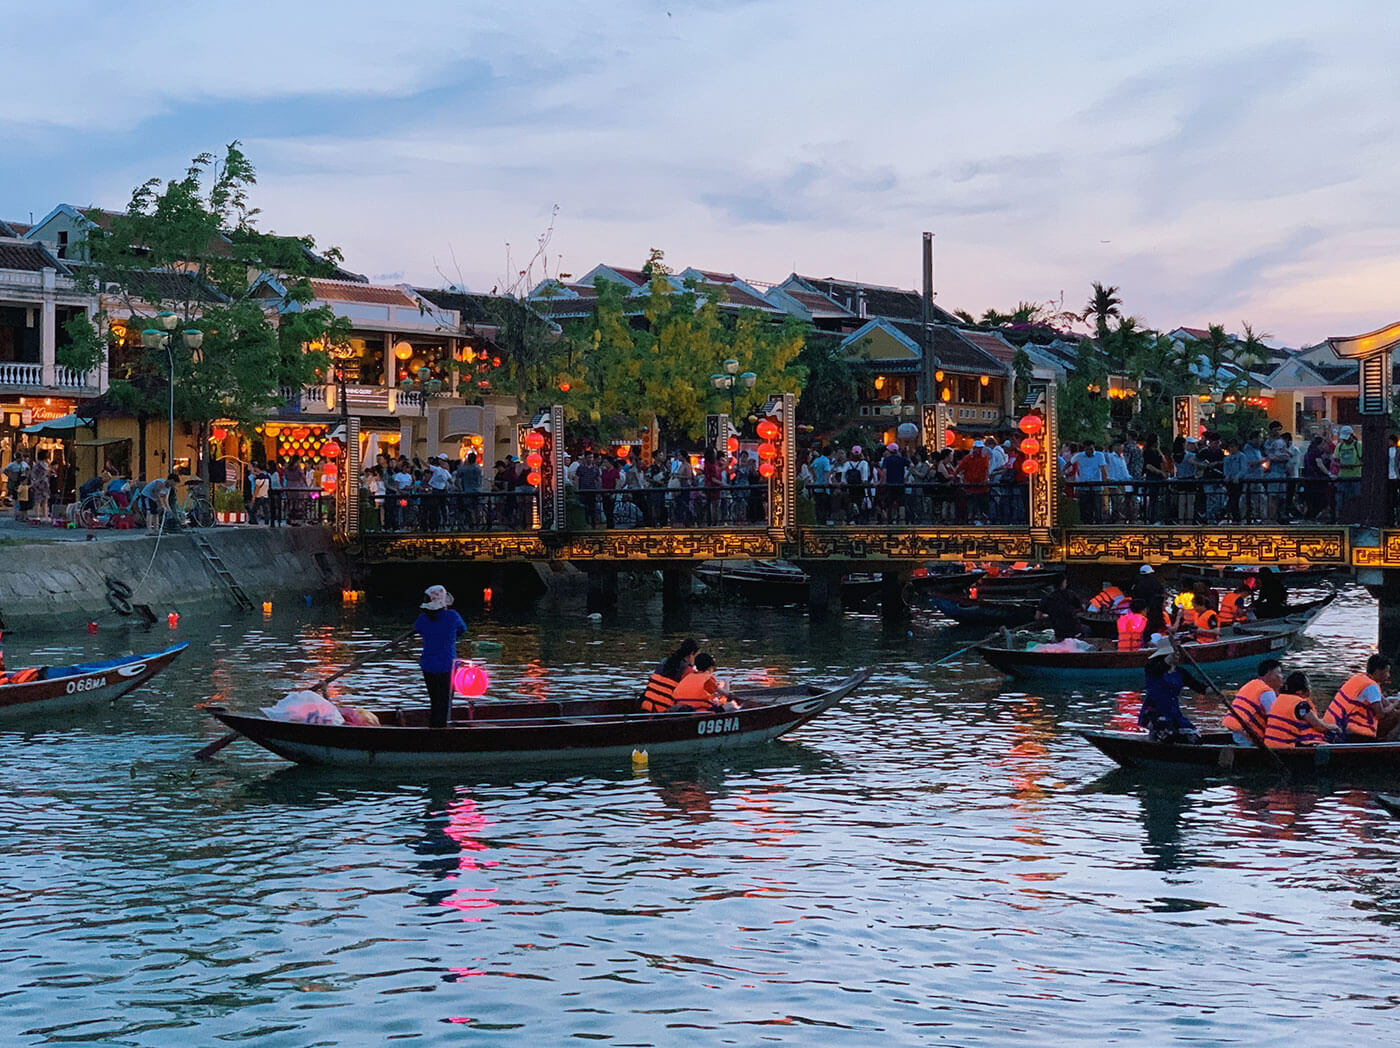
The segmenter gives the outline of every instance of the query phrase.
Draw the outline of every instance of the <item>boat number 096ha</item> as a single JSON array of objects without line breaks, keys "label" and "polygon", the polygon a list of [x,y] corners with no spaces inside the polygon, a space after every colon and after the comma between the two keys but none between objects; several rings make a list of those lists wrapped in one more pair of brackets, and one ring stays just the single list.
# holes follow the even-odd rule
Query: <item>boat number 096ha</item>
[{"label": "boat number 096ha", "polygon": [[735,717],[706,720],[699,722],[697,726],[697,734],[702,735],[735,731],[739,729],[739,718]]},{"label": "boat number 096ha", "polygon": [[107,680],[106,675],[99,677],[87,677],[69,681],[66,685],[66,693],[71,694],[89,691],[106,686]]}]

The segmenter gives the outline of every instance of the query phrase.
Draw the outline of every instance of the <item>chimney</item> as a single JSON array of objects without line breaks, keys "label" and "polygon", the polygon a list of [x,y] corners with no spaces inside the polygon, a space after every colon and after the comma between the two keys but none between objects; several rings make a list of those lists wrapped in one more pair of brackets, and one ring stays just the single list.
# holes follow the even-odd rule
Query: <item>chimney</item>
[{"label": "chimney", "polygon": [[[919,400],[924,406],[937,404],[937,392],[934,374],[937,369],[937,363],[933,349],[932,317],[933,313],[933,233],[925,231],[922,235],[922,273],[923,277],[921,311],[923,337],[921,341],[922,362],[919,390]],[[931,444],[927,433],[924,441]]]}]

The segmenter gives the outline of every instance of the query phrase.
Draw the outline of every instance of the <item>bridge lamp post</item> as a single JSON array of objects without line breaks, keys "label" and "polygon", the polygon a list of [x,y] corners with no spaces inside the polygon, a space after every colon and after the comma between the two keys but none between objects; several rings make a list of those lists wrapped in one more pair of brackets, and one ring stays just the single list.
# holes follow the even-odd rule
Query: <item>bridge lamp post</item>
[{"label": "bridge lamp post", "polygon": [[[143,330],[141,336],[143,347],[150,349],[163,349],[167,355],[169,399],[166,470],[167,474],[173,470],[173,444],[175,364],[172,339],[174,330],[180,319],[174,312],[163,311],[152,319],[155,326]],[[194,328],[189,328],[181,332],[181,339],[185,347],[191,351],[193,359],[199,360],[204,331]]]},{"label": "bridge lamp post", "polygon": [[731,407],[729,415],[732,421],[736,410],[736,398],[738,387],[742,386],[747,392],[755,387],[757,379],[756,373],[750,371],[738,374],[739,362],[735,359],[731,358],[724,361],[721,366],[723,370],[711,376],[711,382],[715,389],[729,392]]}]

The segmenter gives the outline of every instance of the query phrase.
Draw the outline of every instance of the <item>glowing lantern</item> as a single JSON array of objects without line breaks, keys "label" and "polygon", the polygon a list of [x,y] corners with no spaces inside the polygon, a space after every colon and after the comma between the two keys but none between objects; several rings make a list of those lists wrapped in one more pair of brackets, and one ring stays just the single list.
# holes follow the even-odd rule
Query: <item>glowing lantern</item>
[{"label": "glowing lantern", "polygon": [[737,437],[731,435],[727,440],[726,447],[728,453],[733,454],[739,450],[740,443]]},{"label": "glowing lantern", "polygon": [[1021,442],[1020,449],[1026,456],[1035,456],[1039,454],[1041,450],[1041,445],[1038,439],[1031,437],[1025,437]]},{"label": "glowing lantern", "polygon": [[778,453],[775,445],[766,442],[759,445],[758,449],[758,455],[761,460],[766,461],[771,461],[776,459]]},{"label": "glowing lantern", "polygon": [[617,457],[625,458],[630,457],[631,451],[630,445],[619,445],[616,450]]},{"label": "glowing lantern", "polygon": [[537,451],[532,451],[526,457],[526,465],[533,471],[537,471],[542,467],[543,461],[542,455]]},{"label": "glowing lantern", "polygon": [[564,381],[559,384],[559,388],[561,392],[566,393],[570,391],[571,387],[570,383],[568,381]]},{"label": "glowing lantern", "polygon": [[541,482],[541,474],[535,470],[527,474],[526,480],[529,485],[537,488]]},{"label": "glowing lantern", "polygon": [[227,438],[228,434],[227,430],[221,427],[217,427],[212,430],[212,437],[215,441],[220,442],[224,441]]},{"label": "glowing lantern", "polygon": [[475,662],[463,661],[455,665],[452,677],[453,690],[457,694],[472,698],[484,695],[490,683],[488,674],[480,664]]},{"label": "glowing lantern", "polygon": [[956,445],[958,439],[956,431],[950,428],[945,431],[944,442],[946,447],[950,447]]},{"label": "glowing lantern", "polygon": [[478,381],[478,387],[484,390],[489,389],[490,385],[490,381],[485,379]]},{"label": "glowing lantern", "polygon": [[491,362],[493,367],[500,367],[502,362],[500,357],[498,355],[497,357],[493,357]]},{"label": "glowing lantern", "polygon": [[986,375],[982,375],[979,379],[980,384],[985,387],[989,385],[990,377]]},{"label": "glowing lantern", "polygon": [[534,451],[541,449],[545,443],[545,439],[543,434],[537,431],[532,431],[527,433],[524,439],[524,443],[527,449]]},{"label": "glowing lantern", "polygon": [[408,361],[413,355],[413,348],[411,344],[405,341],[401,341],[395,345],[393,350],[395,358],[401,361]]},{"label": "glowing lantern", "polygon": [[943,371],[941,369],[935,371],[934,377],[935,381],[939,383],[943,382],[945,376]]},{"label": "glowing lantern", "polygon": [[1039,415],[1032,414],[1024,417],[1019,421],[1018,427],[1022,433],[1032,437],[1041,433],[1044,427],[1044,423],[1043,418]]},{"label": "glowing lantern", "polygon": [[1031,458],[1023,460],[1020,467],[1022,472],[1028,475],[1034,475],[1040,471],[1041,465],[1037,459]]},{"label": "glowing lantern", "polygon": [[941,399],[945,402],[949,402],[952,398],[950,388],[944,387],[941,392]]},{"label": "glowing lantern", "polygon": [[765,419],[757,425],[757,433],[761,440],[766,441],[771,441],[779,436],[780,430],[777,424],[770,419]]},{"label": "glowing lantern", "polygon": [[761,477],[765,479],[770,479],[776,473],[776,468],[771,461],[762,461],[759,466],[758,471]]},{"label": "glowing lantern", "polygon": [[320,451],[321,456],[328,459],[335,459],[340,455],[341,450],[338,444],[333,441],[328,441],[321,446]]}]

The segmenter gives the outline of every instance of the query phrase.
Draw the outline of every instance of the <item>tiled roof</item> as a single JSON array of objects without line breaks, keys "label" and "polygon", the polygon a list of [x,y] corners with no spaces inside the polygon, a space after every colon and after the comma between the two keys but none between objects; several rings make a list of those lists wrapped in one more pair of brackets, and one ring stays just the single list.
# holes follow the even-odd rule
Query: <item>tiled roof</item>
[{"label": "tiled roof", "polygon": [[799,288],[787,288],[782,291],[801,304],[815,317],[851,317],[855,315],[819,292],[805,291]]},{"label": "tiled roof", "polygon": [[11,235],[19,237],[25,237],[32,227],[32,224],[10,220],[6,220],[0,223],[12,231]]},{"label": "tiled roof", "polygon": [[63,264],[52,256],[45,247],[38,243],[14,239],[0,240],[0,269],[35,272],[45,269],[55,269],[58,273],[66,274],[70,272]]},{"label": "tiled roof", "polygon": [[998,334],[994,332],[963,329],[958,333],[963,337],[998,360],[1009,365],[1015,357],[1015,347]]},{"label": "tiled roof", "polygon": [[531,301],[531,308],[542,316],[555,319],[592,316],[598,300],[596,296],[574,298],[536,299]]},{"label": "tiled roof", "polygon": [[[935,324],[930,327],[933,337],[933,347],[937,362],[940,367],[965,373],[978,374],[1007,375],[1007,366],[967,338],[965,332],[947,325]],[[896,321],[894,326],[917,343],[923,345],[922,324]]]},{"label": "tiled roof", "polygon": [[751,308],[772,313],[780,313],[784,312],[766,300],[759,298],[732,284],[724,285],[724,292],[719,304],[722,307],[726,305],[741,308]]},{"label": "tiled roof", "polygon": [[340,301],[399,306],[418,306],[419,302],[399,287],[373,285],[355,282],[313,278],[309,281],[315,298],[324,301]]},{"label": "tiled roof", "polygon": [[179,302],[186,301],[213,302],[227,301],[227,297],[215,289],[200,283],[195,274],[186,271],[156,270],[103,275],[103,293],[114,294],[109,288],[114,285],[143,300],[156,300],[162,302]]},{"label": "tiled roof", "polygon": [[[922,295],[915,291],[843,280],[831,277],[817,278],[798,275],[799,279],[852,313],[859,315],[859,300],[863,291],[867,315],[871,317],[885,317],[897,320],[920,320],[922,316]],[[958,319],[934,303],[930,317],[934,323],[957,324]]]}]

